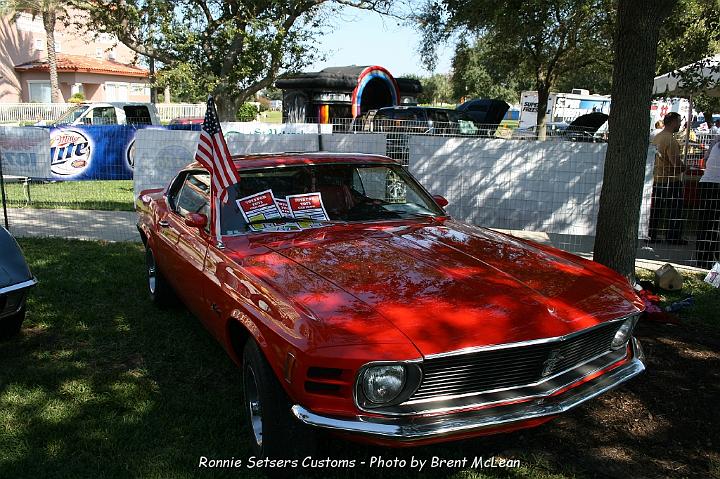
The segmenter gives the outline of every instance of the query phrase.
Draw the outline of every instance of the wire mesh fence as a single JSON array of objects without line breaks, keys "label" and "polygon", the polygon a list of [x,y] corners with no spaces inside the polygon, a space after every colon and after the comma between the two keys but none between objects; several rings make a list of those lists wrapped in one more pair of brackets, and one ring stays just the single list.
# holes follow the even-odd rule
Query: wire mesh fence
[{"label": "wire mesh fence", "polygon": [[[450,202],[446,209],[454,218],[481,226],[534,234],[529,236],[572,252],[591,254],[606,150],[604,141],[574,139],[566,133],[549,134],[547,141],[502,132],[505,128],[498,125],[473,125],[471,129],[454,124],[416,122],[339,120],[332,123],[332,134],[326,129],[303,128],[302,134],[235,134],[227,136],[231,152],[238,154],[291,151],[359,152],[388,155],[405,165],[431,193],[446,196]],[[2,168],[4,200],[11,232],[19,235],[52,236],[119,241],[139,239],[135,227],[134,201],[141,189],[165,186],[180,168],[193,160],[197,131],[171,131],[159,128],[131,130],[107,136],[103,148],[90,136],[52,143],[48,128],[2,128],[0,132],[0,164]],[[716,171],[707,155],[718,136],[705,134],[692,137],[686,149],[682,136],[678,142],[687,168],[675,184],[653,181],[654,148],[648,152],[648,164],[639,231],[638,256],[707,268],[718,258],[719,186],[706,171]],[[59,157],[67,169],[87,167],[96,161],[93,173],[72,182],[57,174]],[[80,134],[112,127],[94,125],[76,128]],[[387,178],[387,187],[392,189],[392,178]]]}]

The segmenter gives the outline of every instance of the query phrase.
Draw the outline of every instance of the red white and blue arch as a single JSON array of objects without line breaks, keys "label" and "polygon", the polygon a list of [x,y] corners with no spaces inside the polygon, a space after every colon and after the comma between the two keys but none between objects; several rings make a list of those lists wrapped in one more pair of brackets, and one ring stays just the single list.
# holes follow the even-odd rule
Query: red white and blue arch
[{"label": "red white and blue arch", "polygon": [[372,79],[379,78],[386,82],[391,93],[392,101],[393,106],[399,104],[400,97],[399,88],[395,79],[386,69],[380,66],[369,66],[362,71],[359,76],[357,85],[353,91],[351,100],[352,104],[352,114],[354,118],[359,115],[361,111],[361,102],[363,90]]}]

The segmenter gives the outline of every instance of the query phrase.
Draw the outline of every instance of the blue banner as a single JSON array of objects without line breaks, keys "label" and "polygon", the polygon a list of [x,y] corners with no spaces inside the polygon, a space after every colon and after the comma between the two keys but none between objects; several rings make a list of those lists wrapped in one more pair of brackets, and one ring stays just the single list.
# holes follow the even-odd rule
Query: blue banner
[{"label": "blue banner", "polygon": [[200,125],[175,125],[171,126],[133,125],[78,125],[74,126],[58,126],[50,127],[50,158],[52,179],[59,180],[127,180],[133,178],[135,150],[135,137],[138,129],[148,128],[159,129],[199,130]]}]

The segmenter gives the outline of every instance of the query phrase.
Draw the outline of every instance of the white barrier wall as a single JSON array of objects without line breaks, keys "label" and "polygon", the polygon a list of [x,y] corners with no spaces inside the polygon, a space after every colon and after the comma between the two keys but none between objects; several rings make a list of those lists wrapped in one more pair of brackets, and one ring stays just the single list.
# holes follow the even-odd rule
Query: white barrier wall
[{"label": "white barrier wall", "polygon": [[137,132],[135,144],[135,164],[133,176],[134,180],[134,194],[136,198],[142,190],[166,186],[179,170],[193,161],[199,138],[199,132],[195,131],[142,129]]},{"label": "white barrier wall", "polygon": [[[432,194],[441,194],[449,200],[447,211],[456,218],[482,226],[506,229],[537,231],[556,234],[594,236],[603,176],[603,167],[607,145],[599,143],[512,141],[497,139],[454,138],[426,136],[411,136],[409,144],[410,170]],[[643,206],[644,210],[641,215],[640,235],[645,235],[652,184],[652,159],[655,153],[652,148],[648,153]]]},{"label": "white barrier wall", "polygon": [[48,129],[31,127],[0,127],[0,150],[3,174],[5,176],[17,176],[35,178],[51,178],[49,149],[50,141]]},{"label": "white barrier wall", "polygon": [[343,153],[360,153],[386,155],[386,134],[325,134],[321,135],[320,141],[322,146],[321,151]]}]

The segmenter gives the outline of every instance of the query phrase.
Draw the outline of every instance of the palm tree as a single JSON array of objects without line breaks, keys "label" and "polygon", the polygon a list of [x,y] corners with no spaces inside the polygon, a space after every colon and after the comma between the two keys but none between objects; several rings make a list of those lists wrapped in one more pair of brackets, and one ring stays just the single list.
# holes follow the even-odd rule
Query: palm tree
[{"label": "palm tree", "polygon": [[59,103],[59,91],[54,31],[58,17],[66,13],[65,6],[66,2],[59,0],[0,0],[0,14],[11,16],[15,19],[19,13],[27,12],[31,14],[33,18],[41,16],[46,36],[47,57],[50,77],[51,95],[51,103]]}]

